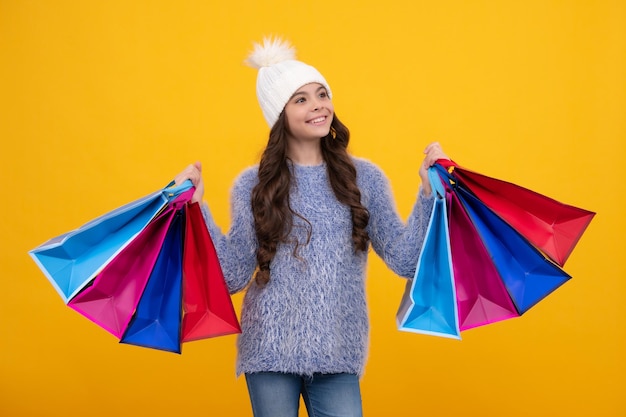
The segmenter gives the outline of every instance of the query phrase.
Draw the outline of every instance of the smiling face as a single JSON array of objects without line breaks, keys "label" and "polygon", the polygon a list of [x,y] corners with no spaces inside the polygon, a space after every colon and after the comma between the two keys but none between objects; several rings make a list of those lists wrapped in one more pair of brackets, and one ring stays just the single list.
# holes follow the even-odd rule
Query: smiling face
[{"label": "smiling face", "polygon": [[286,105],[284,109],[288,124],[289,139],[299,141],[319,140],[329,134],[334,112],[334,108],[327,91],[325,87],[317,83],[311,83],[303,86],[295,92]]}]

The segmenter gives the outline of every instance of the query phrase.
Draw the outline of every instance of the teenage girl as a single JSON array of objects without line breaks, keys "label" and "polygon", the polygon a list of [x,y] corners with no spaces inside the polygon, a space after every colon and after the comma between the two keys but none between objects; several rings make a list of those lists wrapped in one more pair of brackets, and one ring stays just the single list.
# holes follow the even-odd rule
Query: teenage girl
[{"label": "teenage girl", "polygon": [[[310,416],[362,416],[359,380],[366,362],[369,328],[365,289],[367,256],[370,246],[397,275],[413,279],[421,245],[426,231],[433,202],[427,170],[437,159],[448,159],[437,142],[427,145],[419,171],[422,182],[415,205],[406,223],[399,217],[387,178],[379,168],[369,161],[351,156],[347,151],[349,131],[335,113],[329,84],[317,69],[298,60],[289,44],[279,39],[268,39],[256,45],[247,62],[258,70],[257,99],[270,128],[268,143],[258,165],[244,170],[236,180],[232,189],[231,228],[226,234],[216,225],[205,202],[201,205],[230,293],[246,290],[241,313],[242,334],[238,337],[237,375],[245,374],[254,417],[297,417],[301,395]],[[192,201],[202,202],[204,190],[200,163],[194,163],[176,177],[176,184],[190,178],[196,188]]]}]

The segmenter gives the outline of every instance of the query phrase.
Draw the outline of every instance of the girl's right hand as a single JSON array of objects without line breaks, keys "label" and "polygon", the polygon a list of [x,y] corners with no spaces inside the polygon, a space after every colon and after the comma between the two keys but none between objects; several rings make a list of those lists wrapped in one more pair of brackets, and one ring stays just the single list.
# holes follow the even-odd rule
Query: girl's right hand
[{"label": "girl's right hand", "polygon": [[187,167],[174,178],[175,185],[179,185],[188,179],[192,182],[195,188],[195,191],[190,202],[194,203],[198,202],[199,203],[203,201],[204,187],[203,180],[201,171],[202,167],[200,162],[196,162]]}]

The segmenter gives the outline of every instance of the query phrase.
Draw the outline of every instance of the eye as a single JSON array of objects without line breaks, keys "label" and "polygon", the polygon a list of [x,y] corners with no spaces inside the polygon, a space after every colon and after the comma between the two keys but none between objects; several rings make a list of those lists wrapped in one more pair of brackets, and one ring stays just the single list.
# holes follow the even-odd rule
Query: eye
[{"label": "eye", "polygon": [[305,98],[303,97],[298,97],[300,98],[295,98],[297,99],[293,102],[296,103],[301,103],[305,102]]},{"label": "eye", "polygon": [[328,96],[327,92],[326,91],[322,91],[319,95],[320,98],[327,98]]}]

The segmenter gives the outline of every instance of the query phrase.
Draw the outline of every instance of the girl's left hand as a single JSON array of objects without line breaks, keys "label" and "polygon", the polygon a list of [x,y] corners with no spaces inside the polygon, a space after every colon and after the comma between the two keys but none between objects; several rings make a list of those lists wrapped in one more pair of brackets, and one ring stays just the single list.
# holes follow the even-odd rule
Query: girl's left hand
[{"label": "girl's left hand", "polygon": [[428,145],[423,152],[425,155],[424,159],[420,167],[419,172],[422,182],[422,186],[424,194],[428,197],[432,192],[432,190],[428,176],[428,168],[432,166],[436,161],[440,159],[444,159],[448,160],[450,159],[444,152],[438,142],[433,142]]}]

